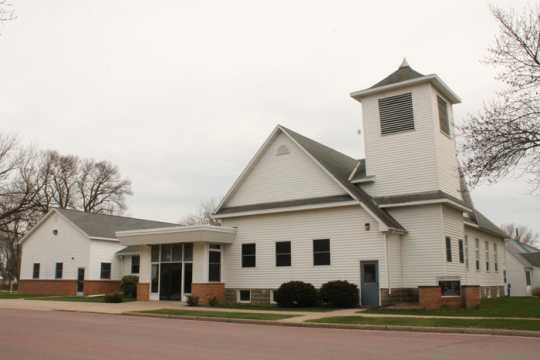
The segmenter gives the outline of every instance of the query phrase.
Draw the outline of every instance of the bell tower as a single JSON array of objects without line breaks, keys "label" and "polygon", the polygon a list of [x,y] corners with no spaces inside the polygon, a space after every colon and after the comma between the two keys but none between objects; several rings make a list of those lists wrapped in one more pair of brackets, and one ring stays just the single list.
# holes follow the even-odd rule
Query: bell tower
[{"label": "bell tower", "polygon": [[442,192],[462,200],[456,148],[454,134],[453,105],[460,103],[460,98],[435,74],[423,75],[412,68],[405,59],[398,69],[369,88],[351,93],[351,97],[362,103],[366,162],[366,175],[373,177],[374,181],[362,186],[373,196],[389,196],[435,192]]}]

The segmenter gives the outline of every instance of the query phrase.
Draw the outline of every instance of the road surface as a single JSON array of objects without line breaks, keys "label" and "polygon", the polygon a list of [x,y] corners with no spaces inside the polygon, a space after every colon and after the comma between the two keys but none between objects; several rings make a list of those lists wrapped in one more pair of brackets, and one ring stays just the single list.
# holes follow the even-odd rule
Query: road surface
[{"label": "road surface", "polygon": [[225,323],[172,319],[147,318],[113,315],[48,311],[13,310],[0,309],[0,360],[54,360],[105,359],[109,360],[154,359],[164,360],[173,359],[258,360],[315,359],[400,359],[450,359],[454,360],[539,359],[540,349],[540,338],[480,335],[442,334],[386,331],[350,330],[304,328]]}]

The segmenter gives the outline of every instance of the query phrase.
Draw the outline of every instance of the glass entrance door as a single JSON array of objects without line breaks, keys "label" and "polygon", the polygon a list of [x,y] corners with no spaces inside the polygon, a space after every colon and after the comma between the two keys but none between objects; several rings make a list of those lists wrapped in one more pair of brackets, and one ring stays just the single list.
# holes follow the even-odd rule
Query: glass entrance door
[{"label": "glass entrance door", "polygon": [[160,282],[160,300],[181,300],[182,278],[182,263],[161,263]]}]

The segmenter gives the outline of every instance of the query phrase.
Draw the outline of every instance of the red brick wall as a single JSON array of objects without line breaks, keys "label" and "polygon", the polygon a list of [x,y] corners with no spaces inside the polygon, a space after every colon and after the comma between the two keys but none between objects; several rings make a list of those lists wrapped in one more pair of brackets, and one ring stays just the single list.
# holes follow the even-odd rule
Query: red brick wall
[{"label": "red brick wall", "polygon": [[464,304],[466,308],[475,308],[479,306],[481,301],[480,288],[479,286],[462,286],[462,296],[464,300]]},{"label": "red brick wall", "polygon": [[451,296],[449,297],[443,297],[441,298],[442,306],[454,309],[461,308],[463,307],[463,300],[462,296]]},{"label": "red brick wall", "polygon": [[89,295],[106,294],[121,290],[120,287],[121,282],[112,280],[84,280],[84,295]]},{"label": "red brick wall", "polygon": [[192,295],[199,298],[199,303],[204,305],[208,304],[208,302],[211,298],[215,297],[219,302],[223,302],[225,299],[225,292],[224,283],[192,283]]},{"label": "red brick wall", "polygon": [[147,283],[138,283],[137,286],[137,301],[149,301],[149,284]]},{"label": "red brick wall", "polygon": [[40,280],[37,279],[33,280],[19,280],[18,291],[21,293],[27,294],[50,295],[55,295],[76,296],[76,287],[77,283],[76,280]]},{"label": "red brick wall", "polygon": [[419,288],[419,303],[422,308],[429,309],[438,309],[441,307],[442,303],[441,288],[436,286],[423,286]]}]

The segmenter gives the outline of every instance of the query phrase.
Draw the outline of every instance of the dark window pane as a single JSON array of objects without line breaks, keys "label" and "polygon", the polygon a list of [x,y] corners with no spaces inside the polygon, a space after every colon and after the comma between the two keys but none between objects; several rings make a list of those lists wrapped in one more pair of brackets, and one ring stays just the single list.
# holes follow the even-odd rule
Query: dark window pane
[{"label": "dark window pane", "polygon": [[103,279],[110,279],[111,277],[111,263],[101,263],[101,271],[100,278]]},{"label": "dark window pane", "polygon": [[461,287],[460,285],[460,281],[439,281],[439,286],[441,289],[442,296],[459,296]]},{"label": "dark window pane", "polygon": [[131,273],[134,274],[138,274],[140,270],[140,256],[136,255],[131,257]]},{"label": "dark window pane", "polygon": [[159,245],[152,245],[151,250],[151,261],[154,262],[158,262],[159,260]]},{"label": "dark window pane", "polygon": [[328,239],[323,239],[319,240],[313,240],[313,250],[316,252],[329,252],[330,250],[330,240]]},{"label": "dark window pane", "polygon": [[220,273],[221,267],[221,265],[220,264],[216,264],[212,263],[210,264],[209,265],[209,281],[213,282],[217,282],[221,281]]},{"label": "dark window pane", "polygon": [[446,101],[445,101],[439,96],[437,96],[438,105],[439,117],[440,128],[445,134],[450,135],[450,128]]},{"label": "dark window pane", "polygon": [[172,259],[172,245],[168,244],[166,245],[162,245],[161,254],[161,261],[164,262],[170,262]]},{"label": "dark window pane", "polygon": [[463,240],[459,240],[459,259],[460,263],[464,263],[464,247]]},{"label": "dark window pane", "polygon": [[526,277],[526,285],[529,286],[531,285],[531,273],[530,271],[526,271],[525,273]]},{"label": "dark window pane", "polygon": [[326,252],[324,253],[315,253],[314,256],[314,265],[330,265],[330,253]]},{"label": "dark window pane", "polygon": [[209,262],[212,263],[220,263],[221,257],[221,253],[217,251],[210,251],[209,254]]},{"label": "dark window pane", "polygon": [[246,301],[246,302],[250,301],[250,290],[240,290],[239,293],[239,297],[240,301]]},{"label": "dark window pane", "polygon": [[55,274],[55,278],[57,279],[61,279],[63,275],[63,263],[56,263]]},{"label": "dark window pane", "polygon": [[191,294],[192,288],[192,263],[186,263],[184,266],[185,271],[184,272],[184,293]]},{"label": "dark window pane", "polygon": [[377,282],[377,268],[375,264],[365,264],[363,265],[364,277],[364,282],[367,283],[373,283]]},{"label": "dark window pane", "polygon": [[446,246],[446,256],[447,262],[452,262],[452,254],[451,243],[451,239],[448,237],[445,238]]},{"label": "dark window pane", "polygon": [[178,262],[182,261],[182,244],[176,244],[172,246],[172,261]]},{"label": "dark window pane", "polygon": [[209,248],[212,249],[219,250],[221,249],[221,245],[217,245],[213,244],[215,245],[209,245]]},{"label": "dark window pane", "polygon": [[39,279],[40,275],[40,264],[38,263],[34,263],[33,266],[33,278],[35,279]]},{"label": "dark window pane", "polygon": [[276,266],[291,266],[291,255],[289,254],[280,254],[276,255]]},{"label": "dark window pane", "polygon": [[152,264],[151,277],[151,291],[152,293],[156,293],[158,292],[159,272],[159,264]]},{"label": "dark window pane", "polygon": [[184,261],[192,261],[193,257],[193,244],[191,243],[187,243],[185,244],[184,245]]},{"label": "dark window pane", "polygon": [[291,242],[289,241],[285,241],[287,242],[276,242],[276,253],[281,254],[286,253],[290,253],[291,251]]},{"label": "dark window pane", "polygon": [[255,244],[242,244],[242,267],[255,267],[256,265],[256,248]]}]

